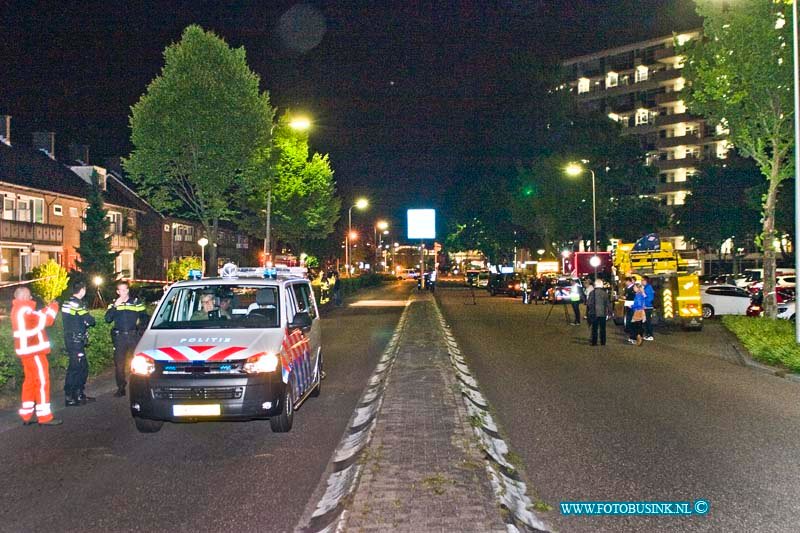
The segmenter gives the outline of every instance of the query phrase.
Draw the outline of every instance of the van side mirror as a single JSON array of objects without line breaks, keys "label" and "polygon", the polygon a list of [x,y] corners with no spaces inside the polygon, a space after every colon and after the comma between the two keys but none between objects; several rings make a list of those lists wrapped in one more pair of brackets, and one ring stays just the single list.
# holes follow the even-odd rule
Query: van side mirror
[{"label": "van side mirror", "polygon": [[306,330],[312,326],[312,319],[307,311],[302,311],[295,314],[293,319],[289,326],[290,329],[299,329]]}]

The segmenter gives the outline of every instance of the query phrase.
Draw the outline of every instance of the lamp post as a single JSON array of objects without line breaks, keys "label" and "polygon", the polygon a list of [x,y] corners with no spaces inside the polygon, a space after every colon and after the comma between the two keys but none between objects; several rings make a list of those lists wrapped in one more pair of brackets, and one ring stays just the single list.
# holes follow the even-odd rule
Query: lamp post
[{"label": "lamp post", "polygon": [[363,198],[359,198],[348,210],[348,230],[346,242],[346,266],[348,277],[351,277],[350,260],[350,246],[352,231],[352,208],[364,209],[367,208],[369,204],[367,199]]},{"label": "lamp post", "polygon": [[[798,12],[797,1],[793,1],[792,6],[793,36],[793,70],[794,92],[794,124],[795,166],[795,238],[793,244],[793,250],[796,260],[796,269],[800,269],[800,254],[797,253],[797,247],[800,242],[800,114],[800,88],[798,78],[800,74],[800,70],[798,54],[798,31]],[[796,343],[800,344],[800,321],[795,320],[795,327]]]},{"label": "lamp post", "polygon": [[378,231],[384,232],[388,227],[388,223],[384,220],[380,220],[376,222],[373,228],[374,230],[374,238],[373,243],[374,247],[376,268],[375,271],[377,271],[377,264],[379,261],[379,251],[380,247],[378,243]]},{"label": "lamp post", "polygon": [[[583,166],[589,163],[589,161],[584,159],[579,163],[575,162],[569,163],[565,169],[566,173],[571,176],[578,176],[587,170],[591,174],[592,196],[592,210],[593,230],[592,251],[595,254],[592,259],[596,257],[597,250],[598,246],[597,237],[596,208],[596,183],[595,172],[590,168]],[[594,263],[594,273],[595,281],[597,278],[597,267],[600,262],[590,260],[590,264]]]},{"label": "lamp post", "polygon": [[204,276],[206,273],[205,248],[209,241],[206,237],[201,237],[197,242],[201,247],[201,258],[202,270]]}]

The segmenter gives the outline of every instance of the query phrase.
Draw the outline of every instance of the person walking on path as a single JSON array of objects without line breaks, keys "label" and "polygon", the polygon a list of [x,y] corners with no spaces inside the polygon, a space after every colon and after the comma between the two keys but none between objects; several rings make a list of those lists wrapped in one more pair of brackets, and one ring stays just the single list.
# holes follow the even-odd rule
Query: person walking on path
[{"label": "person walking on path", "polygon": [[629,276],[626,279],[626,283],[624,291],[624,307],[625,311],[624,320],[624,331],[630,335],[631,331],[632,314],[633,314],[632,308],[635,296],[634,283],[634,279]]},{"label": "person walking on path", "polygon": [[115,397],[124,397],[126,393],[126,379],[125,368],[127,358],[132,355],[139,338],[139,326],[144,326],[149,318],[145,311],[145,304],[134,297],[130,296],[128,282],[121,281],[116,284],[118,297],[108,308],[104,318],[107,323],[114,322],[112,337],[114,348],[115,375],[117,390],[114,394]]},{"label": "person walking on path", "polygon": [[591,345],[596,347],[598,340],[598,332],[601,345],[606,345],[606,326],[607,318],[613,314],[612,305],[608,293],[605,288],[602,280],[597,279],[592,290],[587,298],[587,318],[591,325]]},{"label": "person walking on path", "polygon": [[25,425],[31,425],[35,408],[36,420],[40,426],[53,426],[62,424],[62,420],[54,418],[51,410],[50,395],[49,365],[47,356],[50,352],[50,344],[45,327],[53,326],[58,310],[58,303],[54,301],[44,308],[37,310],[29,288],[23,286],[15,289],[11,312],[11,322],[16,354],[20,359],[24,373],[21,397],[21,407],[18,412]]},{"label": "person walking on path", "polygon": [[338,272],[333,272],[333,280],[332,288],[334,304],[336,307],[340,307],[343,305],[342,294],[342,286],[339,274]]},{"label": "person walking on path", "polygon": [[646,320],[644,324],[644,340],[649,341],[654,341],[653,332],[653,324],[652,317],[654,306],[655,292],[650,282],[649,276],[642,276],[642,282],[645,298],[645,308]]},{"label": "person walking on path", "polygon": [[83,299],[86,293],[86,284],[82,281],[73,282],[70,292],[70,298],[64,302],[61,309],[63,325],[65,346],[69,361],[65,377],[64,389],[65,395],[65,405],[69,407],[82,405],[88,402],[94,402],[96,398],[85,395],[85,387],[89,369],[85,350],[88,340],[88,328],[94,326],[96,322],[94,317],[90,314]]},{"label": "person walking on path", "polygon": [[631,324],[628,342],[631,344],[641,345],[643,341],[643,326],[646,320],[645,305],[645,296],[641,283],[638,282],[634,284],[634,301],[631,307]]},{"label": "person walking on path", "polygon": [[573,325],[580,326],[580,305],[582,301],[585,301],[583,286],[578,278],[574,278],[571,286],[569,295],[574,315],[574,320]]}]

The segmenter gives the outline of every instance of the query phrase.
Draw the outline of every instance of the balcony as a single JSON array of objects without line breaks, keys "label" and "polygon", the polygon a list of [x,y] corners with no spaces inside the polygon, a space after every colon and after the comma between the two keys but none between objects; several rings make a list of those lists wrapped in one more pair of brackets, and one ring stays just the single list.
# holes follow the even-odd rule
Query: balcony
[{"label": "balcony", "polygon": [[671,91],[655,95],[655,100],[656,104],[661,105],[677,102],[683,99],[683,95],[681,91]]},{"label": "balcony", "polygon": [[668,63],[673,63],[679,55],[676,51],[675,47],[670,46],[654,51],[653,60]]},{"label": "balcony", "polygon": [[659,115],[656,119],[656,126],[665,126],[684,122],[697,123],[701,122],[702,119],[688,113],[678,113],[670,115]]},{"label": "balcony", "polygon": [[58,225],[6,220],[0,220],[0,240],[22,242],[28,242],[34,244],[54,244],[59,245],[63,244],[63,227]]},{"label": "balcony", "polygon": [[661,183],[657,184],[656,189],[656,194],[661,194],[672,193],[682,191],[688,191],[690,182],[686,181],[679,182]]},{"label": "balcony", "polygon": [[681,159],[661,160],[655,161],[655,166],[661,171],[673,170],[683,168],[695,168],[700,165],[702,159],[695,157],[686,157]]},{"label": "balcony", "polygon": [[651,73],[648,81],[652,81],[660,83],[676,80],[682,76],[681,69],[667,69]]},{"label": "balcony", "polygon": [[112,234],[111,248],[116,249],[138,249],[138,242],[137,238],[129,236],[118,234]]},{"label": "balcony", "polygon": [[661,149],[672,148],[677,146],[694,145],[700,145],[704,141],[697,135],[693,134],[691,135],[687,135],[665,138],[659,138],[656,142],[656,148]]}]

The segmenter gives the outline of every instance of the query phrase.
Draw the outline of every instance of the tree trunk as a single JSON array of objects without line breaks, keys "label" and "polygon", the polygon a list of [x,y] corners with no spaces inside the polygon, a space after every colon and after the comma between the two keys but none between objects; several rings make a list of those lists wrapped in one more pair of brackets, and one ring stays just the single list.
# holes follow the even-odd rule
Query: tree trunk
[{"label": "tree trunk", "polygon": [[764,250],[763,271],[763,303],[765,316],[769,318],[775,318],[777,314],[777,305],[775,291],[776,255],[774,247],[775,231],[775,212],[777,196],[780,183],[778,179],[782,164],[778,158],[774,158],[770,175],[767,197],[764,206],[763,238],[762,245]]},{"label": "tree trunk", "polygon": [[216,277],[218,270],[217,246],[218,234],[218,218],[214,217],[210,226],[208,229],[208,261],[206,267],[206,276],[209,272]]}]

